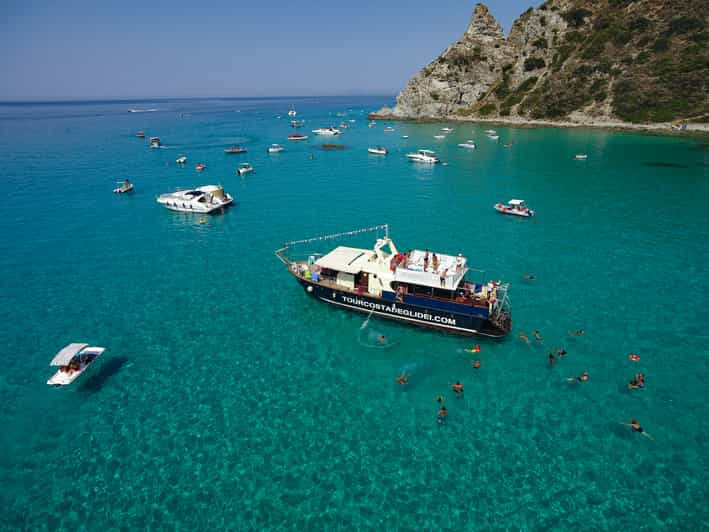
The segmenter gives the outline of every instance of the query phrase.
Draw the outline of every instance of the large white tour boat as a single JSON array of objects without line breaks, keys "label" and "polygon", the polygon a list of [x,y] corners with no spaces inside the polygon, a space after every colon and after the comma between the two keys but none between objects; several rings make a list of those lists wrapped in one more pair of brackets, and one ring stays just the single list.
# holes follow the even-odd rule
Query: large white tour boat
[{"label": "large white tour boat", "polygon": [[233,202],[232,196],[225,192],[222,186],[216,185],[209,185],[186,190],[179,190],[175,192],[163,194],[157,197],[156,201],[171,210],[175,211],[208,214],[228,206]]},{"label": "large white tour boat", "polygon": [[58,370],[47,382],[48,385],[55,386],[61,386],[70,384],[90,366],[98,357],[104,353],[106,348],[90,346],[85,343],[71,343],[64,347],[50,362],[50,366],[59,366]]},{"label": "large white tour boat", "polygon": [[312,130],[313,133],[317,135],[331,136],[340,135],[341,131],[334,127],[329,127],[327,128],[320,128]]},{"label": "large white tour boat", "polygon": [[[502,337],[509,333],[511,326],[510,304],[507,295],[509,284],[487,280],[485,271],[469,269],[465,256],[434,253],[427,250],[414,249],[401,253],[389,236],[388,224],[369,228],[286,243],[276,254],[309,295],[331,305],[416,325],[431,327],[457,334]],[[307,260],[297,260],[289,255],[293,247],[373,231],[384,231],[384,237],[377,239],[373,249],[339,246],[324,254],[306,254]],[[471,281],[465,276],[476,272],[480,279]]]},{"label": "large white tour boat", "polygon": [[434,151],[425,149],[420,149],[413,153],[409,153],[405,156],[411,160],[416,162],[431,163],[437,163],[441,160],[436,156]]}]

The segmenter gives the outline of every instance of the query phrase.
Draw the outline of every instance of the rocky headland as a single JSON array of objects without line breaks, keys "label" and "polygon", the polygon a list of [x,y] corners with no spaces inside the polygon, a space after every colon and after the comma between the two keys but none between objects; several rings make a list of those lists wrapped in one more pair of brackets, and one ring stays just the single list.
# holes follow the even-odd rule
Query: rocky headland
[{"label": "rocky headland", "polygon": [[516,20],[507,36],[484,4],[477,4],[465,34],[413,77],[399,95],[393,108],[386,107],[372,114],[371,118],[397,120],[497,122],[515,125],[590,126],[668,131],[673,126],[691,131],[709,131],[709,58],[708,35],[709,3],[701,0],[549,0],[538,7],[529,9]]}]

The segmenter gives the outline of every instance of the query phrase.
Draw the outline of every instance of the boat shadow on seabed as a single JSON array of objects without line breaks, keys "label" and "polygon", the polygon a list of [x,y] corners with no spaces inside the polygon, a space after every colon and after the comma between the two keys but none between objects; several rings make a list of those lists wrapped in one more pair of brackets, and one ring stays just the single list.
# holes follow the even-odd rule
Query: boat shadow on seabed
[{"label": "boat shadow on seabed", "polygon": [[81,391],[93,392],[97,392],[102,389],[106,381],[119,372],[124,365],[130,360],[126,357],[113,357],[101,365],[97,372],[84,381],[81,386]]}]

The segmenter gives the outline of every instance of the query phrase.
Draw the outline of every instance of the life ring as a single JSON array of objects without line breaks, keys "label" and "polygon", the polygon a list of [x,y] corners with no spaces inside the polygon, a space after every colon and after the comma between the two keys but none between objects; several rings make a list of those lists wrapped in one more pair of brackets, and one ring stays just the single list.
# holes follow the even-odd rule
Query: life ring
[{"label": "life ring", "polygon": [[640,356],[636,354],[629,354],[628,357],[631,361],[640,361]]}]

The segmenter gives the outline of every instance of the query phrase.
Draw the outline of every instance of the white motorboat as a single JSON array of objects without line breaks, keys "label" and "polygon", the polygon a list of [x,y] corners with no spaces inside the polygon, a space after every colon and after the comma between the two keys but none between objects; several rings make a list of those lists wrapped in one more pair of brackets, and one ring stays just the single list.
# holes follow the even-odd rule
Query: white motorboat
[{"label": "white motorboat", "polygon": [[409,135],[402,135],[403,140],[404,139],[408,139],[409,137]]},{"label": "white motorboat", "polygon": [[440,140],[445,138],[445,135],[434,135],[434,139]]},{"label": "white motorboat", "polygon": [[487,137],[492,140],[498,141],[499,139],[499,135],[493,134],[488,134]]},{"label": "white motorboat", "polygon": [[300,133],[294,133],[296,134],[292,134],[288,135],[288,140],[291,141],[307,140],[308,136],[304,134]]},{"label": "white motorboat", "polygon": [[368,152],[372,154],[383,155],[387,155],[387,151],[384,147],[378,146],[374,146],[376,147],[370,147],[368,148]]},{"label": "white motorboat", "polygon": [[283,151],[284,150],[283,146],[282,146],[278,144],[273,144],[267,148],[267,152],[270,153],[278,153]]},{"label": "white motorboat", "polygon": [[132,183],[127,179],[123,180],[125,181],[115,183],[119,186],[117,188],[113,189],[113,193],[118,193],[118,194],[131,192],[132,191],[134,187]]},{"label": "white motorboat", "polygon": [[393,132],[395,128],[388,126],[386,127],[385,127],[383,131],[386,132]]},{"label": "white motorboat", "polygon": [[454,129],[449,127],[443,127],[445,128],[441,128],[440,131],[448,133],[454,131]]},{"label": "white motorboat", "polygon": [[293,117],[294,117],[298,114],[293,106],[288,112],[288,116]]},{"label": "white motorboat", "polygon": [[182,165],[186,163],[187,161],[187,157],[185,156],[180,156],[176,159],[176,163]]},{"label": "white motorboat", "polygon": [[494,205],[495,210],[504,214],[517,215],[517,216],[530,217],[536,213],[534,211],[526,207],[524,200],[516,199],[509,200],[507,205],[502,204],[498,203]]},{"label": "white motorboat", "polygon": [[470,149],[476,149],[476,145],[474,141],[472,140],[467,140],[467,141],[463,143],[459,143],[458,146],[463,148]]},{"label": "white motorboat", "polygon": [[47,384],[53,386],[62,386],[70,384],[90,366],[107,350],[103,347],[90,346],[85,343],[70,343],[57,353],[50,363],[50,366],[58,366],[59,370],[47,381]]},{"label": "white motorboat", "polygon": [[326,128],[319,128],[311,131],[317,135],[332,136],[339,135],[341,134],[340,130],[337,129],[333,127],[330,127]]},{"label": "white motorboat", "polygon": [[489,135],[495,135],[497,133],[496,130],[490,129],[486,130],[485,129],[485,133]]},{"label": "white motorboat", "polygon": [[291,127],[296,128],[302,127],[304,123],[304,121],[302,120],[292,120],[290,123]]},{"label": "white motorboat", "polygon": [[174,211],[207,214],[220,209],[229,205],[233,202],[232,196],[225,192],[222,186],[216,185],[208,185],[193,189],[185,190],[177,190],[176,192],[163,194],[157,197],[156,201],[169,209]]},{"label": "white motorboat", "polygon": [[371,128],[375,126],[376,126],[376,122],[374,121],[370,122],[369,121],[368,127]]},{"label": "white motorboat", "polygon": [[150,145],[150,148],[160,148],[161,146],[161,141],[159,137],[150,137],[149,141]]},{"label": "white motorboat", "polygon": [[341,123],[340,123],[338,127],[342,129],[348,129],[349,127],[349,125],[347,123],[343,122]]},{"label": "white motorboat", "polygon": [[356,121],[356,119],[348,119],[348,122],[351,123],[355,123]]},{"label": "white motorboat", "polygon": [[580,153],[575,155],[575,159],[578,160],[586,160],[588,157],[588,155],[584,153]]},{"label": "white motorboat", "polygon": [[246,162],[242,162],[237,169],[237,173],[240,175],[244,175],[253,171],[254,169],[253,167],[250,163]]},{"label": "white motorboat", "polygon": [[441,160],[436,156],[434,151],[425,149],[420,149],[413,153],[409,153],[405,156],[411,160],[416,162],[429,163],[437,163]]}]

